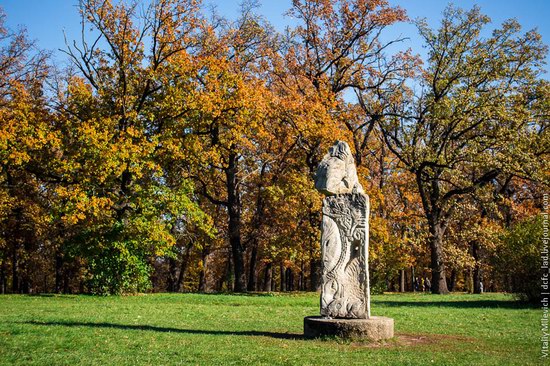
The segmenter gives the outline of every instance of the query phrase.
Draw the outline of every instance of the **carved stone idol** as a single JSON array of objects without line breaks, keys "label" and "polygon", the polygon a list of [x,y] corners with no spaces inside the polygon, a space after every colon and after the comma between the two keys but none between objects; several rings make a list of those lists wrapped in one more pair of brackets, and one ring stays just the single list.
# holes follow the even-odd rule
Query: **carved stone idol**
[{"label": "carved stone idol", "polygon": [[315,180],[315,187],[326,196],[323,201],[323,210],[321,241],[322,261],[321,316],[309,316],[304,318],[304,335],[308,338],[331,336],[350,339],[382,340],[392,338],[394,334],[394,321],[390,318],[370,315],[370,297],[368,263],[369,225],[369,199],[358,182],[355,164],[350,148],[345,142],[337,141],[329,150],[319,165]]},{"label": "carved stone idol", "polygon": [[329,150],[320,164],[316,175],[315,186],[319,191],[327,195],[323,201],[323,210],[321,242],[322,264],[321,316],[331,318],[370,318],[370,304],[368,262],[368,230],[369,200],[358,180],[353,157],[350,149],[347,143],[338,140]]}]

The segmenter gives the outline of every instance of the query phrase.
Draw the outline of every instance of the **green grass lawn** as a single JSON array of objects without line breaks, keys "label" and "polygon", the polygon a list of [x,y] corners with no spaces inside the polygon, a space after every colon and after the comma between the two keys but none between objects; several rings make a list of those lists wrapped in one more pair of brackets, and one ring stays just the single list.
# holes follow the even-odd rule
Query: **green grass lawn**
[{"label": "green grass lawn", "polygon": [[396,337],[390,341],[378,343],[351,342],[336,339],[310,340],[302,339],[303,317],[318,314],[318,293],[267,296],[251,295],[159,294],[123,297],[63,296],[28,296],[8,295],[0,296],[0,365],[210,365],[437,365],[521,365],[542,364],[540,356],[540,310],[525,307],[514,302],[511,297],[500,294],[469,295],[463,294],[444,296],[420,294],[387,294],[373,297],[372,306],[373,315],[394,317]]}]

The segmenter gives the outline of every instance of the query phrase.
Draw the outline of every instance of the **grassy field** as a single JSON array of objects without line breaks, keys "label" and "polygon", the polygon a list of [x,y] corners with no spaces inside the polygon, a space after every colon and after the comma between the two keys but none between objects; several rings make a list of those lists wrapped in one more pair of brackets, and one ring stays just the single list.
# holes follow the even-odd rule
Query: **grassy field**
[{"label": "grassy field", "polygon": [[308,340],[301,337],[304,316],[318,314],[318,293],[285,295],[247,295],[160,294],[124,297],[58,296],[28,296],[8,295],[0,296],[0,365],[292,365],[530,365],[542,364],[540,356],[540,310],[528,308],[514,302],[511,297],[500,294],[469,295],[463,294],[444,296],[421,294],[387,294],[373,297],[373,314],[395,318],[396,338],[382,343],[366,343],[345,341],[336,339]]}]

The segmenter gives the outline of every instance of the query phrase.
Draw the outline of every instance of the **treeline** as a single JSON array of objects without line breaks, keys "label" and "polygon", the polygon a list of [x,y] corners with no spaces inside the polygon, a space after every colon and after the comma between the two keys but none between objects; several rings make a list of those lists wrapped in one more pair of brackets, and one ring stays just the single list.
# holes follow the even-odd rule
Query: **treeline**
[{"label": "treeline", "polygon": [[204,12],[196,0],[158,0],[150,3],[81,0],[82,38],[68,41],[64,52],[71,66],[60,69],[21,32],[0,27],[0,288],[2,293],[77,292],[112,294],[151,291],[271,291],[316,290],[320,278],[319,228],[322,197],[313,189],[313,175],[322,156],[336,138],[350,142],[362,184],[371,198],[371,284],[377,290],[412,290],[416,278],[430,278],[434,294],[460,289],[480,293],[480,282],[488,290],[536,294],[541,227],[544,191],[548,188],[548,139],[549,84],[541,75],[547,49],[536,30],[522,33],[518,23],[510,20],[488,33],[489,19],[476,8],[466,11],[448,6],[439,29],[432,29],[423,21],[415,21],[428,53],[423,61],[412,51],[394,51],[401,39],[386,39],[384,31],[397,22],[409,21],[404,10],[383,0],[295,0],[289,12],[298,24],[281,34],[245,4],[238,20],[230,21],[213,12]]}]

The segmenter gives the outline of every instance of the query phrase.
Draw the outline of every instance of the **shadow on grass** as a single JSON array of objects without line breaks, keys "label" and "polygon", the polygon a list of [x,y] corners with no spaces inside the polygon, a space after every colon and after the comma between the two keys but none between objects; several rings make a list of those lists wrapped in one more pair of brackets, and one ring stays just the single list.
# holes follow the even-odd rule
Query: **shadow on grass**
[{"label": "shadow on grass", "polygon": [[276,332],[258,331],[237,331],[215,330],[189,329],[185,329],[166,327],[162,327],[147,325],[130,325],[110,323],[74,322],[50,322],[26,321],[20,323],[27,324],[45,326],[83,327],[100,328],[108,328],[126,330],[149,331],[168,333],[193,334],[206,335],[226,335],[249,336],[262,336],[280,339],[297,340],[304,339],[304,336],[300,334],[280,333]]},{"label": "shadow on grass", "polygon": [[527,303],[512,300],[508,301],[496,300],[474,300],[470,301],[394,301],[373,301],[373,304],[391,307],[440,307],[463,308],[493,308],[516,309],[523,309],[536,308],[536,307]]}]

